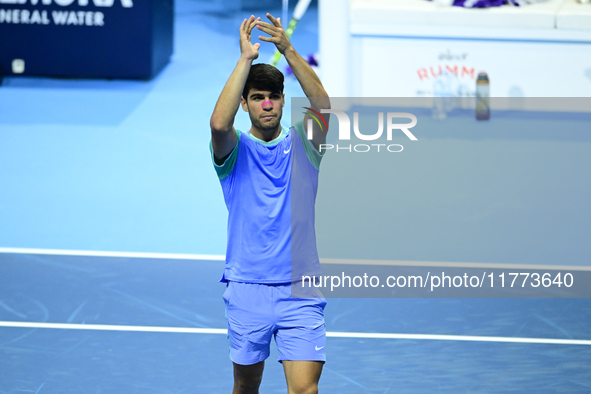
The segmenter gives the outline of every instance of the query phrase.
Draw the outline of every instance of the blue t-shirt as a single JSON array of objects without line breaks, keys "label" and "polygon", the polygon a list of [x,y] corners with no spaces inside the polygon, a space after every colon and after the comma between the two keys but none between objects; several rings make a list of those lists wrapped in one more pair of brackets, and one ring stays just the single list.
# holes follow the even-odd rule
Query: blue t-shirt
[{"label": "blue t-shirt", "polygon": [[269,142],[262,141],[249,133],[237,131],[238,143],[222,165],[216,165],[210,143],[212,159],[221,184],[226,205],[228,209],[228,238],[225,267],[222,281],[233,281],[249,283],[287,283],[299,280],[302,275],[316,276],[321,274],[314,227],[314,208],[317,191],[319,165],[322,157],[306,137],[301,121],[289,129],[284,128],[277,138]]}]

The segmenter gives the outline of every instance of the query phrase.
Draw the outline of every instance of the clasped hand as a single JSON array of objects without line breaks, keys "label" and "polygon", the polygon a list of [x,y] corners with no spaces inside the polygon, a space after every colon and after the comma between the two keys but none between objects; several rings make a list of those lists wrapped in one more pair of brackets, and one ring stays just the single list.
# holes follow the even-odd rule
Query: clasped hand
[{"label": "clasped hand", "polygon": [[271,37],[263,36],[257,37],[262,41],[274,43],[278,51],[283,55],[292,46],[281,24],[280,18],[274,18],[270,13],[265,14],[271,23],[262,22],[260,17],[255,19],[254,16],[244,20],[240,28],[240,47],[242,56],[251,60],[258,58],[260,45],[259,43],[253,45],[251,41],[251,35],[252,31],[255,26],[261,31],[268,34]]}]

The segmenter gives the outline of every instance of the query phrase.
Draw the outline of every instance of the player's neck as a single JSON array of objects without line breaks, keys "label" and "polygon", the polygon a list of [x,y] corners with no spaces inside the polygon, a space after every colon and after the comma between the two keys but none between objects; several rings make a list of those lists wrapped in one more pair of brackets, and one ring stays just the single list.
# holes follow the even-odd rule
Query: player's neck
[{"label": "player's neck", "polygon": [[250,129],[250,133],[255,137],[263,141],[269,142],[277,138],[282,132],[282,127],[279,123],[275,129],[268,129],[264,130],[259,128],[254,125],[252,125]]}]

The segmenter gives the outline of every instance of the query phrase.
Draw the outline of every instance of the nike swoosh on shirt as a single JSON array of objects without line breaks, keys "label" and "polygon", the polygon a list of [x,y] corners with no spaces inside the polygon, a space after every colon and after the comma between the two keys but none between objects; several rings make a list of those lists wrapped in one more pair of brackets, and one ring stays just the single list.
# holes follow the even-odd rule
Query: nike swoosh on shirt
[{"label": "nike swoosh on shirt", "polygon": [[318,351],[324,348],[326,346],[320,347],[315,346],[315,350]]},{"label": "nike swoosh on shirt", "polygon": [[284,150],[285,155],[286,154],[289,153],[291,149],[291,144],[289,148],[290,149]]}]

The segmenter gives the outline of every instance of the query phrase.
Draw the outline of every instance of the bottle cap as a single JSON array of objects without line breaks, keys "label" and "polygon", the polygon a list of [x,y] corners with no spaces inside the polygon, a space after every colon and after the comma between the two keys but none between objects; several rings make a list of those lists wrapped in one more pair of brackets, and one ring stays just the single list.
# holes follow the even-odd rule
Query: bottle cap
[{"label": "bottle cap", "polygon": [[477,80],[477,84],[485,84],[489,83],[489,79],[487,73],[483,72],[480,72],[478,75]]}]

